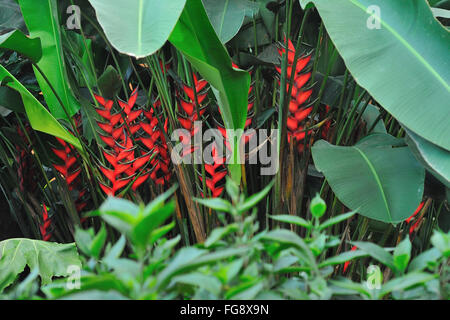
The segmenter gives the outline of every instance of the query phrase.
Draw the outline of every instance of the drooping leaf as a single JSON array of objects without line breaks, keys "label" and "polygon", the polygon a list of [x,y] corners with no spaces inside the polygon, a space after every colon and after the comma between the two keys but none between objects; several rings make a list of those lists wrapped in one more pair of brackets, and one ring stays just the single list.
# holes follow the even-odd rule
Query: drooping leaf
[{"label": "drooping leaf", "polygon": [[19,30],[15,30],[4,34],[0,36],[0,48],[10,49],[24,55],[29,58],[35,62],[38,62],[42,56],[41,43],[40,39],[36,38],[30,38],[25,35]]},{"label": "drooping leaf", "polygon": [[434,18],[429,6],[425,0],[398,1],[384,0],[375,1],[367,0],[299,0],[303,8],[310,3],[314,3],[324,22],[327,31],[350,71],[359,84],[363,87],[388,111],[399,121],[422,137],[445,149],[450,150],[450,128],[448,121],[450,114],[448,103],[450,96],[450,33]]},{"label": "drooping leaf", "polygon": [[[74,266],[81,268],[81,263],[79,259],[75,244],[59,244],[51,242],[27,239],[11,239],[0,242],[0,270],[8,268],[16,276],[22,272],[27,265],[32,270],[38,268],[43,285],[51,283],[52,277],[59,276],[68,276],[70,271],[69,267]],[[0,291],[12,283],[11,282],[3,283],[3,287],[0,287]]]},{"label": "drooping leaf", "polygon": [[30,123],[33,129],[61,138],[75,147],[80,150],[82,149],[81,145],[78,139],[68,132],[36,98],[12,75],[2,66],[0,64],[0,82],[2,85],[6,85],[20,94]]},{"label": "drooping leaf", "polygon": [[161,48],[168,39],[182,12],[187,0],[173,0],[169,1],[151,0],[130,0],[126,1],[118,0],[89,0],[96,12],[98,20],[111,44],[120,52],[138,58],[149,56]]},{"label": "drooping leaf", "polygon": [[414,155],[419,162],[437,178],[445,185],[450,188],[450,152],[438,146],[427,141],[408,129],[406,127],[405,129],[408,134],[406,140]]},{"label": "drooping leaf", "polygon": [[398,223],[408,218],[415,210],[422,199],[425,173],[423,168],[415,159],[408,147],[402,147],[400,141],[391,136],[384,134],[372,134],[352,147],[334,146],[322,140],[318,141],[312,148],[314,162],[319,171],[323,172],[331,187],[341,202],[351,209],[369,218],[389,223]]},{"label": "drooping leaf", "polygon": [[[61,37],[60,23],[58,18],[57,1],[53,0],[33,1],[35,0],[18,0],[23,16],[31,37],[40,39],[43,54],[37,65],[42,71],[61,100],[69,116],[73,116],[81,107],[71,91],[64,60]],[[66,113],[47,82],[37,69],[34,68],[36,77],[43,94],[48,107],[52,115],[58,119],[67,119]]]}]

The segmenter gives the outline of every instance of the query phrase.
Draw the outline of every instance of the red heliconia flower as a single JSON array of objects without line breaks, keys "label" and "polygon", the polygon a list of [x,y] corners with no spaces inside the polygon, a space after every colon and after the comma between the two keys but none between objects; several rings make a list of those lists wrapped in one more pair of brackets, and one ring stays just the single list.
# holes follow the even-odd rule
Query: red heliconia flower
[{"label": "red heliconia flower", "polygon": [[75,207],[77,212],[81,212],[87,205],[87,201],[83,199],[86,194],[86,189],[81,187],[81,182],[79,178],[81,171],[78,161],[79,155],[73,146],[61,139],[56,137],[56,141],[57,140],[61,147],[59,148],[52,148],[53,153],[63,162],[60,164],[53,164],[54,168],[58,171],[66,183],[70,192],[74,190],[78,191],[77,199],[76,197],[75,201]]},{"label": "red heliconia flower", "polygon": [[183,84],[182,89],[188,99],[184,98],[178,91],[177,97],[178,96],[180,116],[179,114],[178,119],[179,122],[182,127],[190,132],[192,136],[196,134],[197,130],[194,125],[194,121],[200,121],[206,110],[206,106],[203,105],[208,94],[209,89],[207,80],[198,80],[197,76],[193,73],[194,83],[193,87]]},{"label": "red heliconia flower", "polygon": [[43,242],[44,241],[48,241],[51,239],[52,235],[51,229],[52,221],[48,213],[48,210],[45,204],[43,204],[42,219],[42,223],[39,227]]},{"label": "red heliconia flower", "polygon": [[[287,130],[288,143],[292,138],[296,139],[298,151],[302,152],[304,148],[303,140],[305,139],[306,135],[311,133],[311,131],[305,132],[305,123],[312,111],[313,106],[307,104],[312,94],[312,89],[304,88],[311,78],[311,72],[304,72],[304,70],[310,61],[311,59],[311,55],[303,55],[299,57],[295,66],[294,67],[295,48],[290,39],[288,42],[288,48],[281,47],[278,51],[281,57],[285,52],[288,56],[287,79],[289,81],[294,69],[294,79],[291,94],[291,99],[289,105],[289,111],[287,121]],[[281,67],[276,67],[278,74],[281,75]],[[289,89],[289,82],[286,86],[287,93]]]},{"label": "red heliconia flower", "polygon": [[[207,97],[209,89],[208,82],[205,80],[198,80],[197,75],[193,74],[194,82],[193,87],[183,84],[183,92],[187,98],[185,98],[180,94],[178,94],[179,100],[179,109],[181,114],[178,117],[179,122],[182,127],[190,132],[192,138],[200,128],[194,126],[194,121],[199,121],[204,114],[207,107],[204,103]],[[227,170],[224,164],[226,159],[219,160],[217,152],[217,146],[213,144],[212,152],[213,164],[204,164],[206,175],[205,180],[205,184],[212,197],[218,197],[223,193],[224,187],[224,179],[227,174]],[[184,146],[182,157],[186,156],[195,152],[199,148],[191,145],[192,141],[186,137],[180,137],[180,141]],[[203,178],[200,172],[198,172],[199,179],[203,183]],[[200,192],[202,197],[205,196],[201,190]]]},{"label": "red heliconia flower", "polygon": [[[77,212],[81,212],[87,205],[87,201],[83,198],[87,194],[86,189],[82,187],[80,177],[81,169],[79,165],[79,155],[76,149],[72,145],[57,137],[55,137],[59,145],[58,147],[52,148],[53,153],[63,162],[59,164],[53,164],[53,166],[60,174],[68,186],[69,191],[77,191],[78,193],[76,198],[74,201]],[[74,117],[75,126],[80,134],[81,122],[81,115],[79,114]]]},{"label": "red heliconia flower", "polygon": [[[220,197],[224,190],[225,178],[228,173],[227,169],[225,165],[225,157],[219,157],[217,149],[217,145],[214,143],[212,150],[212,154],[213,164],[205,164],[205,171],[207,175],[205,181],[206,187],[209,189],[213,198]],[[201,175],[199,175],[200,181],[204,182]],[[204,197],[203,192],[201,192],[201,196]]]},{"label": "red heliconia flower", "polygon": [[105,193],[110,196],[115,196],[118,191],[129,184],[133,178],[128,174],[132,173],[132,167],[134,159],[134,150],[132,142],[130,138],[125,138],[126,141],[124,145],[117,145],[117,149],[114,150],[111,154],[103,150],[104,157],[112,167],[112,169],[102,166],[99,167],[100,170],[104,175],[110,182],[112,186],[109,186],[101,182],[100,181],[100,186]]},{"label": "red heliconia flower", "polygon": [[[207,97],[209,89],[208,82],[203,79],[199,81],[197,75],[193,74],[194,85],[190,86],[184,83],[182,85],[182,91],[177,90],[178,106],[179,113],[177,117],[179,123],[183,129],[189,131],[191,137],[195,136],[200,128],[193,123],[196,121],[201,121],[207,107],[208,106],[204,104]],[[181,136],[180,141],[184,147],[182,156],[188,155],[194,152],[197,148],[192,146],[192,141],[187,137]]]},{"label": "red heliconia flower", "polygon": [[[148,122],[141,122],[141,129],[145,132],[146,136],[139,139],[147,149],[147,154],[158,154],[150,162],[152,169],[149,176],[154,182],[155,184],[164,186],[170,181],[172,174],[170,170],[170,156],[166,140],[164,134],[159,126],[158,116],[154,114],[154,107],[149,111],[143,113]],[[167,135],[168,130],[168,119],[166,119],[162,128]]]},{"label": "red heliconia flower", "polygon": [[[406,223],[409,224],[414,221],[415,220],[413,220],[422,209],[424,206],[425,202],[421,202],[413,214],[407,219],[406,218]],[[420,226],[423,219],[423,215],[422,215],[411,225],[409,230],[409,234],[412,235],[414,231],[416,231]]]},{"label": "red heliconia flower", "polygon": [[[104,122],[98,122],[99,126],[104,132],[100,137],[110,149],[108,151],[104,150],[104,156],[111,167],[100,166],[101,171],[109,182],[108,184],[100,183],[102,189],[107,195],[116,196],[119,191],[131,184],[131,189],[134,191],[150,177],[156,184],[163,185],[169,181],[171,174],[168,168],[170,163],[166,141],[158,125],[159,121],[153,114],[153,110],[146,112],[141,109],[136,109],[136,101],[139,94],[135,88],[128,101],[117,100],[121,111],[116,113],[113,110],[114,102],[99,96],[94,97],[103,108],[96,111],[103,118]],[[167,133],[167,120],[164,126]]]},{"label": "red heliconia flower", "polygon": [[61,149],[52,148],[52,150],[57,157],[62,160],[62,164],[53,164],[54,168],[58,171],[67,183],[69,190],[73,190],[75,181],[80,174],[81,170],[77,163],[78,159],[78,155],[75,151],[73,147],[62,139],[56,137],[56,139],[61,146]]},{"label": "red heliconia flower", "polygon": [[[343,269],[343,273],[345,273],[349,266],[351,262],[350,261],[346,261],[348,262],[345,262]],[[356,245],[355,247],[354,245],[351,249],[351,251],[356,251],[357,249]]]}]

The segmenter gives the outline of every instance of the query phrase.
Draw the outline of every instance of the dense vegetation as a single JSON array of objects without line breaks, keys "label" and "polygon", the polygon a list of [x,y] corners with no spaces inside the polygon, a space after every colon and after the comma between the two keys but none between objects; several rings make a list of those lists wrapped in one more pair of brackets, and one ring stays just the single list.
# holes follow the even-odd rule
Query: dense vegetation
[{"label": "dense vegetation", "polygon": [[403,1],[379,0],[375,5],[367,0],[173,0],[169,1],[71,0],[56,1],[0,0],[0,201],[0,298],[12,299],[450,299],[450,107],[450,35],[448,29],[450,1],[415,0]]}]

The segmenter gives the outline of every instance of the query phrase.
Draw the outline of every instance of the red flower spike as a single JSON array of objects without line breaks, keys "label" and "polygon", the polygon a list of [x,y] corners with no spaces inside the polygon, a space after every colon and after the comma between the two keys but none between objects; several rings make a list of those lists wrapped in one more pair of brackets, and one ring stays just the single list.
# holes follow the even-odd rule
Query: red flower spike
[{"label": "red flower spike", "polygon": [[[348,262],[345,262],[343,270],[343,273],[345,273],[349,266],[351,262],[350,261],[346,261]],[[356,245],[355,247],[354,245],[351,249],[351,251],[356,251],[357,249]]]},{"label": "red flower spike", "polygon": [[[411,227],[410,226],[409,233],[410,235],[419,228],[423,220],[423,216],[422,216],[418,218]],[[418,207],[412,215],[406,221],[407,224],[410,224],[413,218],[414,219],[417,215],[419,213],[420,213],[424,206],[425,202],[421,202]]]},{"label": "red flower spike", "polygon": [[[66,183],[70,191],[78,191],[78,195],[74,201],[75,208],[79,213],[87,206],[87,202],[83,198],[86,193],[82,186],[80,177],[81,169],[78,163],[79,155],[76,149],[71,145],[60,138],[56,138],[56,141],[61,145],[62,149],[52,148],[52,150],[57,157],[64,163],[60,164],[53,164],[54,168],[59,172]],[[80,115],[76,115],[74,118],[77,130],[80,130],[81,126],[81,119]],[[112,105],[110,102],[101,99],[97,96],[99,103],[106,104],[107,106]]]},{"label": "red flower spike", "polygon": [[[295,48],[291,40],[288,40],[288,49],[282,47],[278,50],[280,57],[287,51],[288,57],[287,76],[290,77],[293,71],[295,72],[291,94],[292,98],[289,104],[289,113],[286,125],[288,129],[287,136],[289,143],[293,137],[296,139],[297,148],[299,152],[303,152],[305,146],[303,145],[305,137],[311,133],[311,131],[307,132],[302,131],[305,123],[312,112],[312,107],[306,107],[302,106],[312,97],[312,90],[304,90],[304,86],[311,80],[311,72],[304,73],[304,70],[311,61],[311,56],[300,56],[295,67],[294,64]],[[278,74],[281,74],[281,67],[276,67]],[[286,90],[289,91],[289,84],[286,84]]]},{"label": "red flower spike", "polygon": [[313,90],[306,90],[308,91],[303,91],[296,95],[296,103],[299,105],[301,105],[305,103],[311,96],[313,92]]},{"label": "red flower spike", "polygon": [[41,235],[43,241],[48,241],[50,240],[52,236],[51,227],[52,221],[50,217],[49,218],[48,210],[45,204],[43,204],[42,219],[42,223],[39,227],[39,228]]}]

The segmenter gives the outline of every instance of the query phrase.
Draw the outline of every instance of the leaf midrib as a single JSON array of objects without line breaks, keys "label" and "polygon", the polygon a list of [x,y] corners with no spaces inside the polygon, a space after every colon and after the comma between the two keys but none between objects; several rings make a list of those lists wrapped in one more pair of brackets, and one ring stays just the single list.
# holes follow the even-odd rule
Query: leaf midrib
[{"label": "leaf midrib", "polygon": [[353,148],[357,150],[368,166],[372,174],[373,175],[378,186],[383,200],[383,202],[386,208],[386,211],[391,222],[392,220],[393,222],[391,211],[390,211],[385,192],[384,191],[381,181],[373,165],[369,159],[367,157],[362,150],[355,146]]},{"label": "leaf midrib", "polygon": [[222,38],[222,33],[225,17],[226,13],[228,8],[229,0],[226,0],[225,4],[224,5],[223,15],[222,15],[220,24],[219,33],[219,37]]},{"label": "leaf midrib", "polygon": [[[419,60],[437,79],[444,87],[450,93],[450,87],[447,83],[441,76],[426,60],[420,53],[415,50],[413,46],[410,45],[408,41],[404,38],[391,26],[387,22],[376,15],[372,16],[378,21],[395,37]],[[349,2],[362,10],[367,13],[367,8],[357,0],[348,0]]]}]

